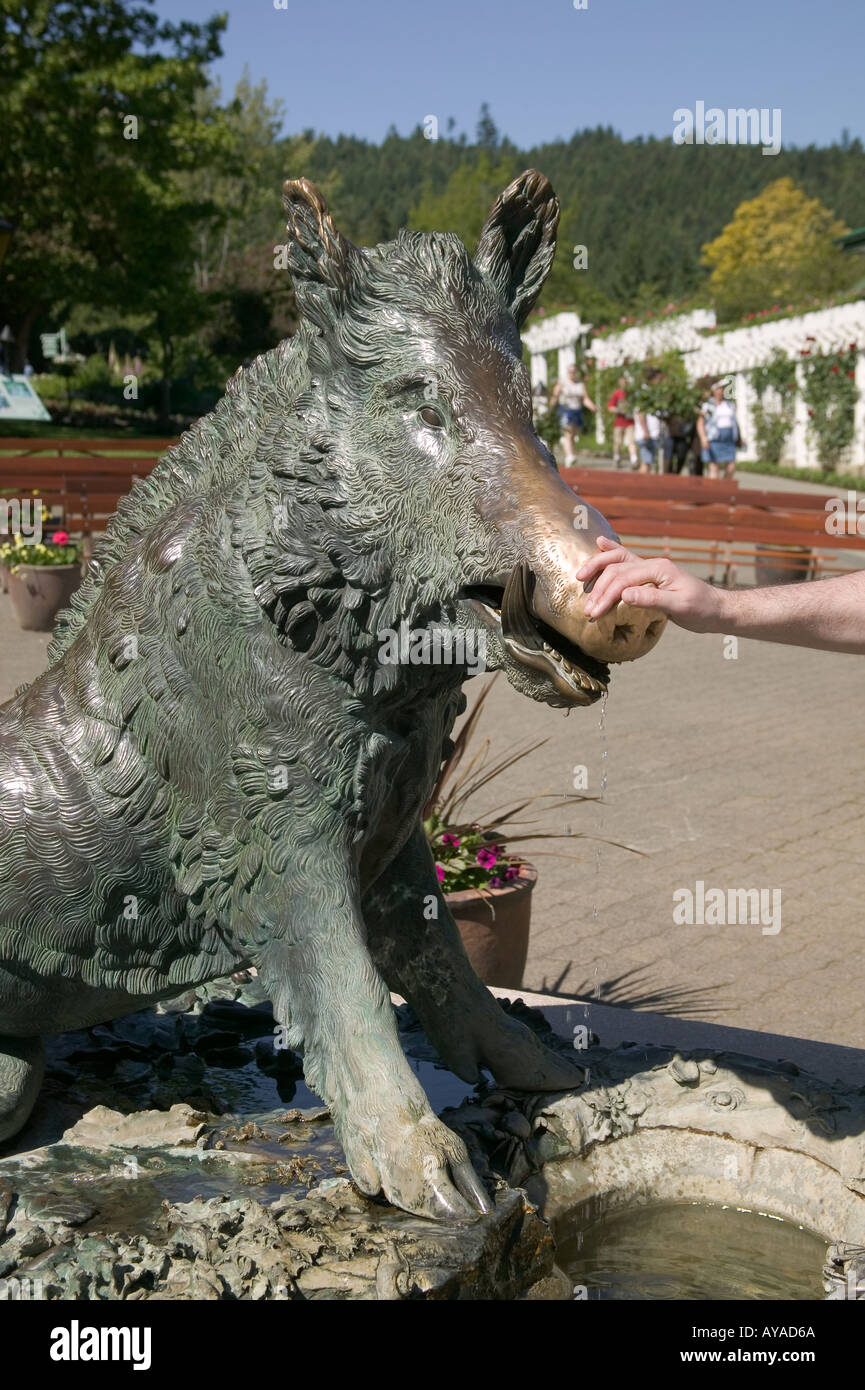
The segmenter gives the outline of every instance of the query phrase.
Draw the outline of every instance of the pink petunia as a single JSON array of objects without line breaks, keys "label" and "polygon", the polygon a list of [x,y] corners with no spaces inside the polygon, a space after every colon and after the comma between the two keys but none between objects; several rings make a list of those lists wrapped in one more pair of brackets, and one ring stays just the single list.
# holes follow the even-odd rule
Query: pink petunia
[{"label": "pink petunia", "polygon": [[442,833],[442,844],[455,849],[458,848],[461,842],[460,837],[448,832]]},{"label": "pink petunia", "polygon": [[498,860],[498,856],[493,848],[482,848],[477,852],[476,861],[482,868],[491,868],[495,866]]},{"label": "pink petunia", "polygon": [[446,871],[442,865],[436,863],[435,867],[436,869],[437,877],[440,884],[444,881]]},{"label": "pink petunia", "polygon": [[59,530],[52,536],[52,543],[61,546],[65,546],[69,541],[69,535],[65,531]]}]

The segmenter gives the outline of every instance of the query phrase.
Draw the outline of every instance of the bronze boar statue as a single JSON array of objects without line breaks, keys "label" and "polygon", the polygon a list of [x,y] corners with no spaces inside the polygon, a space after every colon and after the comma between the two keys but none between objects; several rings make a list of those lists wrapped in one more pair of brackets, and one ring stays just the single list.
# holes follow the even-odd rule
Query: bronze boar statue
[{"label": "bronze boar statue", "polygon": [[502,669],[518,692],[557,707],[590,704],[606,690],[610,663],[638,658],[657,641],[664,619],[622,605],[600,622],[588,621],[575,571],[610,527],[567,488],[534,430],[519,332],[553,260],[559,206],[546,178],[529,170],[502,192],[483,227],[473,260],[455,235],[405,232],[375,248],[359,249],[338,231],[317,188],[302,178],[285,183],[289,258],[301,320],[297,334],[235,374],[216,410],[196,424],[119,506],[72,607],[62,616],[44,674],[0,709],[0,1141],[14,1134],[29,1116],[44,1070],[41,1035],[93,1026],[253,964],[313,1088],[329,1105],[356,1184],[415,1214],[468,1221],[490,1206],[461,1141],[436,1117],[400,1046],[388,990],[407,997],[447,1066],[471,1083],[487,1068],[503,1086],[564,1089],[580,1083],[582,1071],[505,1013],[473,973],[442,895],[420,820],[464,699],[465,663],[382,661],[382,632],[436,628],[485,638],[486,669]]}]

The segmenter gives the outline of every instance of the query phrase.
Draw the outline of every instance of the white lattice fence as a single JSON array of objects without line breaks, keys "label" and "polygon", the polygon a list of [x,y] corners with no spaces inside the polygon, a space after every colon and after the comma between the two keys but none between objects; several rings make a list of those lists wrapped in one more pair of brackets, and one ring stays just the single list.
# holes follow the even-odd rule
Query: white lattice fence
[{"label": "white lattice fence", "polygon": [[[853,469],[865,468],[865,299],[784,319],[712,333],[716,316],[708,309],[628,327],[621,332],[594,339],[585,350],[599,368],[646,360],[671,349],[681,350],[691,379],[729,377],[748,456],[754,454],[754,393],[746,373],[768,362],[779,348],[794,364],[800,388],[795,397],[794,422],[782,460],[800,467],[817,467],[816,445],[809,432],[807,408],[802,396],[802,350],[833,352],[857,344],[856,369],[857,400],[855,405],[853,441],[840,465]],[[592,327],[582,323],[577,313],[555,315],[523,335],[531,356],[533,385],[539,380],[546,382],[546,350],[559,349],[559,373],[564,376],[567,363],[574,360],[577,345]],[[597,434],[600,441],[604,440],[605,403],[598,401]]]}]

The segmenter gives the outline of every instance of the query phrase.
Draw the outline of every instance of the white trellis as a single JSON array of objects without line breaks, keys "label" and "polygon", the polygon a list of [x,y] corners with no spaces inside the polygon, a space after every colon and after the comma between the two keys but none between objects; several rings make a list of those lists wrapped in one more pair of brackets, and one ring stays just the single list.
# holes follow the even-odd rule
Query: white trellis
[{"label": "white trellis", "polygon": [[[716,321],[711,309],[656,319],[592,341],[585,350],[599,368],[643,361],[674,348],[683,352],[686,369],[692,378],[730,378],[740,426],[749,454],[754,448],[754,392],[747,373],[769,362],[778,348],[795,364],[798,388],[794,402],[793,424],[782,459],[799,467],[814,467],[817,463],[816,446],[808,431],[808,416],[802,393],[803,377],[801,350],[832,352],[857,344],[855,379],[858,394],[854,411],[854,437],[843,462],[849,468],[865,467],[865,299],[774,321],[711,333]],[[566,370],[560,356],[563,348],[574,345],[592,326],[581,324],[578,314],[559,314],[530,329],[524,339],[532,356],[532,382],[546,379],[545,351],[559,347],[561,375]],[[598,442],[603,442],[605,429],[605,402],[598,400],[597,425]]]},{"label": "white trellis", "polygon": [[578,347],[583,348],[592,329],[592,324],[583,322],[577,312],[564,312],[535,324],[523,334],[523,340],[530,355],[530,378],[533,392],[538,382],[548,387],[547,353],[555,350],[558,354],[558,377],[565,379],[568,367],[576,361]]}]

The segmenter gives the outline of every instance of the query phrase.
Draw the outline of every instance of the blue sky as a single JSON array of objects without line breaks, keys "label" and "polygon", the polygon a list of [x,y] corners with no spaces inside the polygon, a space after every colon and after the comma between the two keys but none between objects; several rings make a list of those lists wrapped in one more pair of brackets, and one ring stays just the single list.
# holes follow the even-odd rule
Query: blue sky
[{"label": "blue sky", "polygon": [[202,19],[222,10],[230,14],[223,59],[215,69],[229,92],[247,64],[253,80],[266,77],[271,95],[285,101],[287,133],[307,128],[332,135],[348,133],[379,141],[392,123],[404,134],[433,113],[443,127],[449,115],[473,138],[479,106],[486,99],[500,130],[523,147],[594,125],[610,125],[626,137],[672,134],[674,110],[703,100],[707,106],[781,108],[784,145],[828,144],[844,130],[865,138],[862,67],[865,56],[865,3],[861,0],[725,0],[587,0],[587,9],[575,10],[573,0],[289,0],[278,11],[271,0],[157,0],[156,9],[164,18]]}]

